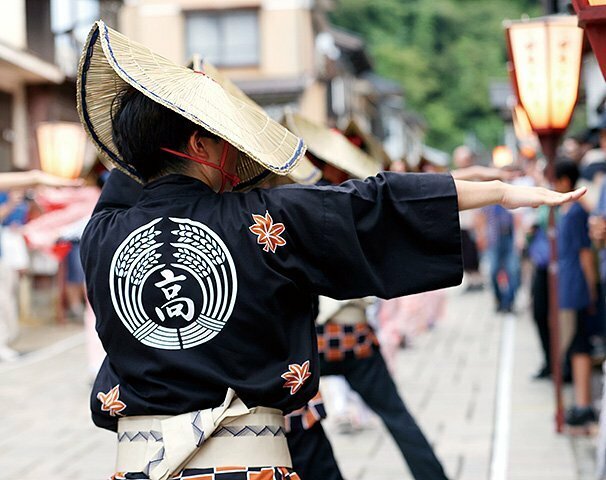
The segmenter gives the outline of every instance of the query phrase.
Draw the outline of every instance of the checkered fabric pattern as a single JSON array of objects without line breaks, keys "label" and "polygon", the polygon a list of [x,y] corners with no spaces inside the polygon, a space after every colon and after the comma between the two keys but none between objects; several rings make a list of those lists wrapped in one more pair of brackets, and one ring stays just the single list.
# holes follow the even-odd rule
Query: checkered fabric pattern
[{"label": "checkered fabric pattern", "polygon": [[319,391],[314,398],[308,402],[308,404],[301,408],[292,412],[285,416],[285,424],[286,432],[308,430],[315,424],[323,419],[327,417],[325,406]]},{"label": "checkered fabric pattern", "polygon": [[[299,476],[291,470],[283,467],[219,467],[215,468],[195,469],[186,469],[175,476],[171,477],[171,480],[301,480]],[[149,477],[140,473],[117,473],[109,480],[148,480]]]},{"label": "checkered fabric pattern", "polygon": [[370,357],[379,347],[379,342],[372,328],[366,323],[360,323],[352,325],[343,325],[329,322],[323,325],[317,325],[316,328],[318,339],[318,350],[320,355],[320,359],[327,362],[348,360],[349,359],[362,359]]}]

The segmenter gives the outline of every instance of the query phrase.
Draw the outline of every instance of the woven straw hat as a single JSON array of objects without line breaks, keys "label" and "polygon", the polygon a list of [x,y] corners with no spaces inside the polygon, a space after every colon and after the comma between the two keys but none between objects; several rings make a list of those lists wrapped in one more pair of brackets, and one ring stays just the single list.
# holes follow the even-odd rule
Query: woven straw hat
[{"label": "woven straw hat", "polygon": [[78,110],[82,124],[102,154],[120,169],[140,180],[138,172],[122,158],[112,139],[112,107],[117,94],[129,84],[156,102],[172,110],[230,143],[241,152],[237,172],[241,182],[237,188],[243,189],[258,183],[271,172],[281,175],[289,174],[304,155],[306,147],[302,141],[282,126],[268,117],[264,112],[230,93],[209,77],[173,63],[98,21],[91,29],[80,60],[77,83],[77,96]]},{"label": "woven straw hat", "polygon": [[[219,72],[212,64],[205,60],[202,62],[198,55],[194,55],[191,64],[194,70],[203,72],[212,78],[223,87],[223,89],[235,97],[249,104],[254,108],[261,110],[263,108],[253,100],[228,78]],[[309,185],[315,185],[322,177],[322,172],[307,158],[303,157],[288,175],[292,181],[300,184]]]},{"label": "woven straw hat", "polygon": [[288,176],[293,182],[304,185],[315,185],[321,180],[323,175],[321,170],[314,165],[308,158],[304,158],[291,172]]},{"label": "woven straw hat", "polygon": [[360,149],[353,145],[344,135],[339,132],[317,124],[296,113],[287,112],[284,121],[285,125],[295,134],[303,138],[310,152],[321,160],[345,172],[355,178],[365,178],[376,175],[381,169],[381,164]]}]

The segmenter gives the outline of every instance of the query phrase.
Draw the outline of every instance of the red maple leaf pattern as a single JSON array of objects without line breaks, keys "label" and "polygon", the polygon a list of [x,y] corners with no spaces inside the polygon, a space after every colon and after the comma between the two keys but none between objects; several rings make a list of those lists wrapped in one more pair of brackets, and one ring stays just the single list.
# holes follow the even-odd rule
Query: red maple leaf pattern
[{"label": "red maple leaf pattern", "polygon": [[108,393],[99,392],[97,395],[97,399],[102,403],[101,407],[102,411],[106,411],[110,413],[111,416],[121,415],[120,414],[126,407],[125,403],[119,400],[119,385],[115,385]]},{"label": "red maple leaf pattern", "polygon": [[275,253],[277,247],[280,246],[286,245],[286,240],[280,236],[285,231],[285,227],[283,223],[274,223],[273,219],[270,214],[266,211],[265,216],[254,214],[251,216],[256,223],[248,228],[253,233],[257,235],[257,243],[264,246],[263,251]]},{"label": "red maple leaf pattern", "polygon": [[310,361],[308,360],[301,365],[297,364],[293,364],[289,365],[289,371],[280,376],[286,381],[282,388],[290,388],[290,394],[293,395],[297,393],[303,385],[308,378],[312,376],[309,370],[310,365]]}]

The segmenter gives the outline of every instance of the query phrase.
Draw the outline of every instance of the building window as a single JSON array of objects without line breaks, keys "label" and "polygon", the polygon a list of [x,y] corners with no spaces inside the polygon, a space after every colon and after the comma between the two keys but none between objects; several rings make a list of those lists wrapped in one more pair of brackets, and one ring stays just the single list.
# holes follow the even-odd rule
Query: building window
[{"label": "building window", "polygon": [[[50,24],[54,37],[54,44],[48,47],[54,49],[54,61],[63,71],[67,76],[76,77],[77,69],[82,47],[86,40],[93,21],[100,17],[100,0],[50,0]],[[30,4],[37,5],[43,3],[38,0],[28,0]],[[34,17],[41,16],[37,10],[32,10]]]},{"label": "building window", "polygon": [[187,54],[190,59],[193,54],[200,54],[202,58],[215,65],[224,67],[245,66],[254,66],[259,64],[259,26],[257,10],[230,10],[215,12],[196,12],[186,15]]}]

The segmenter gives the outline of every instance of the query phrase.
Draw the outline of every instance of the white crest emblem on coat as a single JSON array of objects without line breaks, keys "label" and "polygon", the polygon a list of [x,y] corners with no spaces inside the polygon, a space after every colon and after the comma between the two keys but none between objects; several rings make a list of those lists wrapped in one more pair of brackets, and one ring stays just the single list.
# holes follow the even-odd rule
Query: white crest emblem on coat
[{"label": "white crest emblem on coat", "polygon": [[[145,345],[159,349],[174,350],[191,348],[209,341],[221,332],[233,310],[237,292],[237,280],[235,266],[229,251],[219,236],[206,225],[189,219],[169,218],[172,228],[165,233],[157,227],[164,218],[158,218],[134,230],[120,245],[113,256],[110,272],[110,290],[112,303],[119,318],[132,335]],[[171,235],[170,249],[160,249],[165,243],[159,241],[158,237],[165,239],[167,234]]]}]

